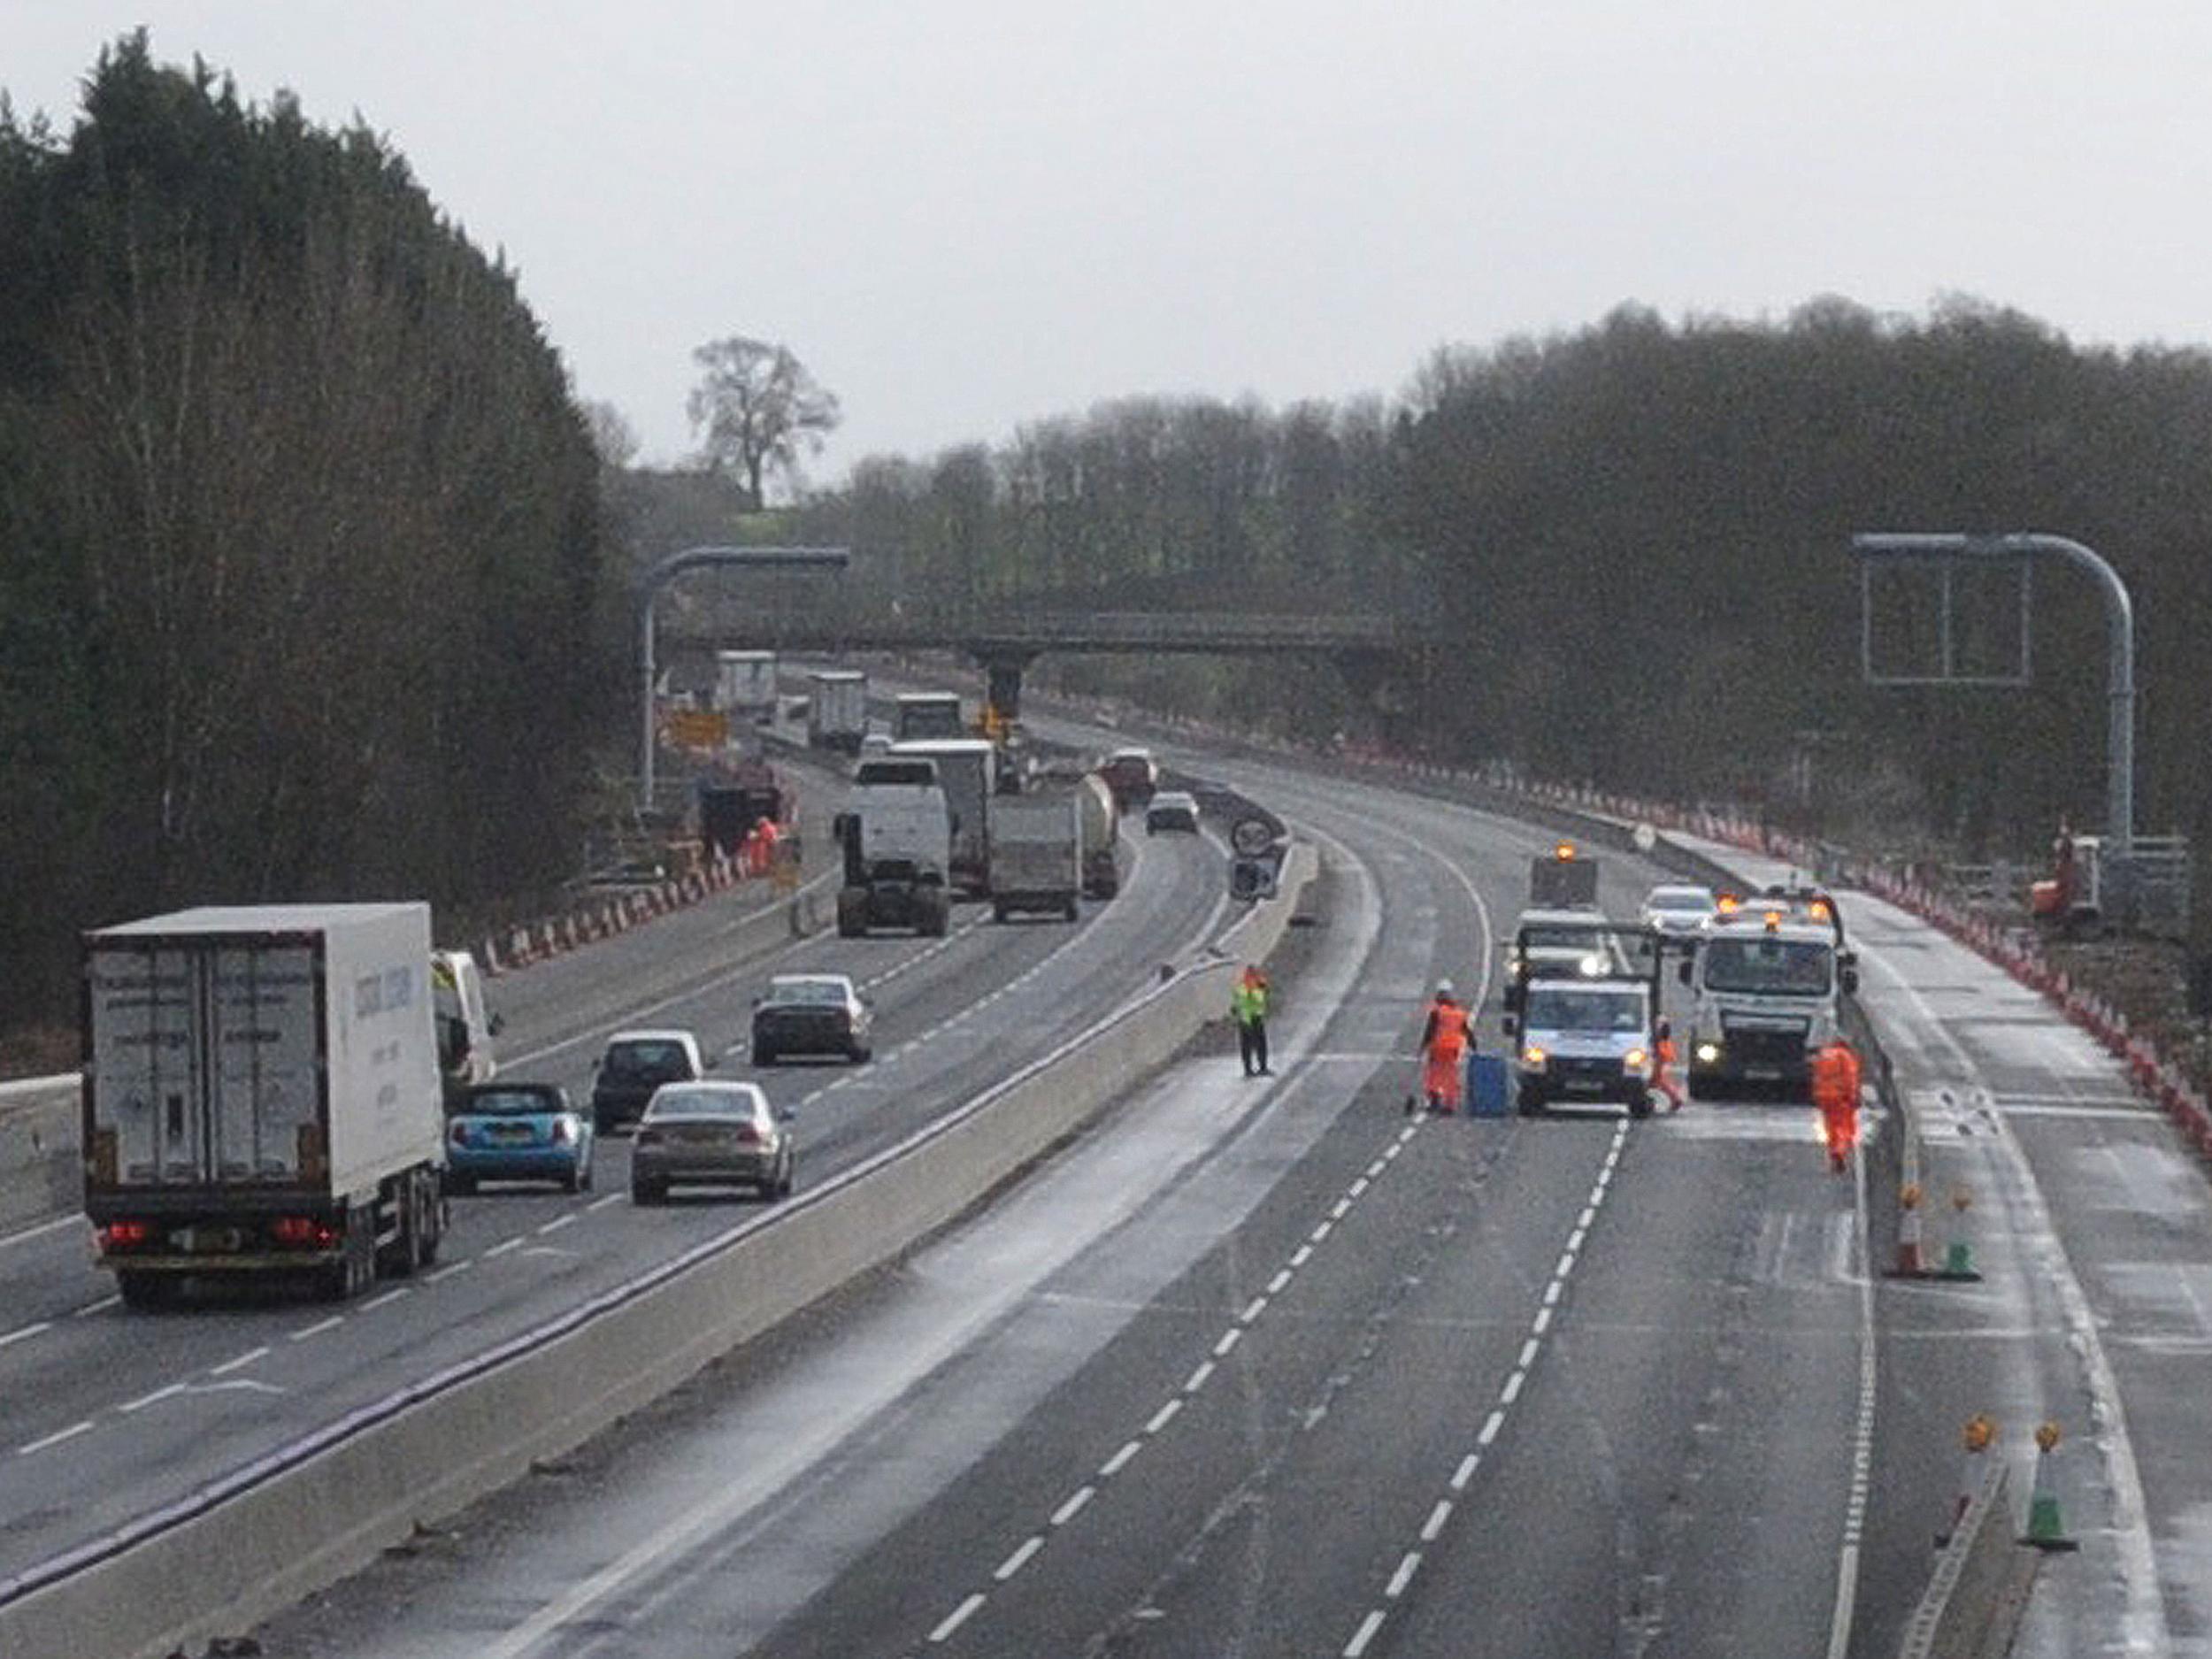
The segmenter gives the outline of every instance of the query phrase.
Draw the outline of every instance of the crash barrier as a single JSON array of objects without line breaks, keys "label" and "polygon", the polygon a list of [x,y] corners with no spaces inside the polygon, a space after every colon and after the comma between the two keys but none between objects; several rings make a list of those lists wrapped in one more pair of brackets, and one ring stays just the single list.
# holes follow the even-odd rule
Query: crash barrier
[{"label": "crash barrier", "polygon": [[2024,1607],[2041,1553],[2016,1540],[2009,1489],[2009,1466],[2001,1456],[1990,1455],[1978,1487],[1941,1547],[1932,1578],[1906,1629],[1898,1659],[1976,1659],[2009,1650],[2010,1635]]},{"label": "crash barrier", "polygon": [[[632,929],[663,916],[748,884],[777,885],[774,871],[749,875],[738,860],[718,857],[692,874],[619,892],[575,906],[557,915],[497,930],[480,938],[474,954],[488,978],[526,967]],[[820,892],[841,878],[833,870],[801,885],[796,893],[810,895],[810,907]]]},{"label": "crash barrier", "polygon": [[[413,1384],[115,1532],[0,1583],[0,1655],[93,1654],[152,1659],[236,1632],[366,1563],[424,1517],[448,1514],[570,1448],[678,1385],[709,1362],[909,1248],[966,1210],[1125,1094],[1132,1079],[1167,1060],[1225,1004],[1236,959],[1225,956],[1179,971],[1093,1027],[896,1147],[480,1356]],[[1279,944],[1317,864],[1310,847],[1300,847],[1287,864],[1279,897],[1259,904],[1232,930],[1240,960],[1263,960]]]}]

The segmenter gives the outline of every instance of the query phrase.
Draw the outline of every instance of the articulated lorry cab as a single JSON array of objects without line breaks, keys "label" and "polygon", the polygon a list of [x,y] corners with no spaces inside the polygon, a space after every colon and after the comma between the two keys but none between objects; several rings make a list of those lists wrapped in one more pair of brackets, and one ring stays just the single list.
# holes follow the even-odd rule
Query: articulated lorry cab
[{"label": "articulated lorry cab", "polygon": [[1809,1097],[1809,1053],[1838,1035],[1844,998],[1856,991],[1855,957],[1842,946],[1840,926],[1831,903],[1817,916],[1798,903],[1770,898],[1754,900],[1712,925],[1678,972],[1694,995],[1686,1064],[1687,1087],[1694,1098],[1755,1087],[1783,1090],[1794,1099]]},{"label": "articulated lorry cab", "polygon": [[947,933],[951,907],[948,879],[951,853],[950,817],[935,762],[927,757],[893,754],[864,757],[858,764],[845,809],[833,824],[842,854],[844,879],[837,899],[837,926],[841,937],[860,937],[877,927],[910,928],[931,936]]},{"label": "articulated lorry cab", "polygon": [[352,1295],[371,1283],[380,1268],[407,1274],[434,1260],[443,1230],[444,1118],[434,1005],[430,909],[421,902],[198,908],[96,931],[84,937],[83,1138],[86,1214],[95,1228],[98,1264],[114,1271],[123,1301],[134,1309],[167,1303],[188,1280],[284,1272],[311,1278],[331,1295]]}]

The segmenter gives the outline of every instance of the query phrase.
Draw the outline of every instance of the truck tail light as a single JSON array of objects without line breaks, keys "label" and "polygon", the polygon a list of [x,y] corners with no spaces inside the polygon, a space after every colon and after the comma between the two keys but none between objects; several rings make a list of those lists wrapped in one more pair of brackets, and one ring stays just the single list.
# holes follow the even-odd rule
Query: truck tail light
[{"label": "truck tail light", "polygon": [[306,1217],[280,1217],[270,1224],[270,1234],[276,1242],[288,1247],[325,1248],[334,1246],[338,1240],[337,1230],[326,1221]]},{"label": "truck tail light", "polygon": [[124,1219],[109,1223],[100,1230],[100,1241],[104,1249],[111,1250],[138,1248],[150,1244],[155,1236],[152,1223],[136,1219]]}]

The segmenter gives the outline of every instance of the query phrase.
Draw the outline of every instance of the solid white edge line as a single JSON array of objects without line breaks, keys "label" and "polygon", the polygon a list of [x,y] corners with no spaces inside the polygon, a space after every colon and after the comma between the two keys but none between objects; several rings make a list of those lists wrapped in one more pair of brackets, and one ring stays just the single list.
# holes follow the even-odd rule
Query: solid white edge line
[{"label": "solid white edge line", "polygon": [[1847,1519],[1837,1565],[1837,1586],[1827,1650],[1828,1659],[1847,1659],[1853,1632],[1864,1512],[1870,1499],[1878,1382],[1875,1315],[1864,1159],[1853,1157],[1855,1238],[1863,1268],[1859,1283],[1859,1398],[1854,1440],[1853,1471],[1847,1492]]}]

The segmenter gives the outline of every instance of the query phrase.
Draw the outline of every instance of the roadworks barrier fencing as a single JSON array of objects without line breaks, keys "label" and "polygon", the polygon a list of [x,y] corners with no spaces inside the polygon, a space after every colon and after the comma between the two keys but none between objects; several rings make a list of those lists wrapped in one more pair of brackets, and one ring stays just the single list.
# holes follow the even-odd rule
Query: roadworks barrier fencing
[{"label": "roadworks barrier fencing", "polygon": [[1279,896],[1257,904],[1219,941],[1220,954],[1179,969],[1091,1028],[900,1145],[483,1355],[419,1381],[111,1533],[0,1583],[0,1654],[152,1659],[233,1635],[365,1564],[424,1520],[449,1514],[584,1441],[618,1418],[657,1399],[710,1362],[941,1229],[1125,1094],[1133,1080],[1168,1059],[1225,1007],[1235,968],[1273,954],[1317,867],[1312,847],[1301,842],[1286,863]]}]

